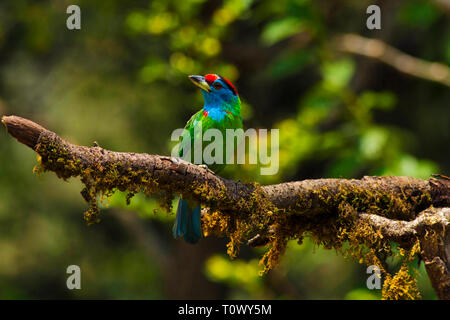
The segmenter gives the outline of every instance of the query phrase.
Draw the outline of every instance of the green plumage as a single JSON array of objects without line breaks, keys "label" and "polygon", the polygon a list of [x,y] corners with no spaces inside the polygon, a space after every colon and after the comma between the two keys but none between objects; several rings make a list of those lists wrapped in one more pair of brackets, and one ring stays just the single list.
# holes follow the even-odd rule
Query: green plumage
[{"label": "green plumage", "polygon": [[[226,129],[243,129],[242,117],[238,114],[228,113],[224,112],[223,119],[219,120],[215,120],[209,116],[205,116],[205,111],[202,109],[192,116],[185,126],[185,130],[189,133],[190,140],[189,146],[193,149],[195,139],[202,139],[201,132],[205,132],[209,129],[216,129],[221,132],[223,139],[223,160],[219,163],[209,164],[208,168],[216,173],[220,172],[226,165]],[[210,142],[208,141],[202,141],[202,155],[205,148]],[[190,159],[184,159],[193,163],[194,163],[194,150],[192,150]],[[182,150],[180,150],[179,156],[182,157]],[[236,141],[234,141],[235,146],[236,148]],[[186,141],[182,140],[182,144]],[[202,130],[199,130],[201,126]],[[184,140],[187,137],[183,137]],[[202,164],[206,164],[203,161]]]},{"label": "green plumage", "polygon": [[[226,79],[214,74],[209,74],[204,77],[200,76],[190,76],[192,81],[201,88],[205,102],[203,109],[194,114],[187,123],[183,134],[179,152],[179,156],[185,160],[196,164],[206,164],[209,169],[217,173],[221,171],[226,165],[227,159],[227,148],[226,129],[242,129],[243,125],[240,113],[240,100],[236,90],[232,84]],[[173,232],[175,238],[183,236],[186,242],[191,243],[195,243],[202,237],[201,224],[201,209],[200,204],[194,202],[180,197]],[[203,156],[205,149],[214,141],[215,135],[211,137],[211,141],[204,141],[204,135],[210,129],[216,129],[221,133],[222,143],[222,158],[216,152],[217,148],[212,148],[210,154],[216,162],[210,163],[205,163]],[[234,148],[236,148],[237,139],[235,137],[234,142]]]}]

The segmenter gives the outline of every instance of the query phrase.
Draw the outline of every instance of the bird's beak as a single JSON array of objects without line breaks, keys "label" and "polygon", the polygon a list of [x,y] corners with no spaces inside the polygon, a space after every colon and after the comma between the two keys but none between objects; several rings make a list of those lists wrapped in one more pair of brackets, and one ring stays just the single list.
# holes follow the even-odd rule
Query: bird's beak
[{"label": "bird's beak", "polygon": [[189,78],[194,84],[203,90],[207,92],[211,92],[211,89],[208,83],[206,82],[205,77],[196,75],[190,75]]}]

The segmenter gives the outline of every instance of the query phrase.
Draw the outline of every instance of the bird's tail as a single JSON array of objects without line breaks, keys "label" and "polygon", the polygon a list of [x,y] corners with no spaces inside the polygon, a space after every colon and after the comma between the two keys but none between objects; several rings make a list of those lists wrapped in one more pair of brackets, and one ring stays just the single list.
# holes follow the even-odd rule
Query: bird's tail
[{"label": "bird's tail", "polygon": [[197,243],[202,236],[201,225],[201,209],[200,204],[183,199],[180,197],[177,210],[175,222],[173,228],[173,234],[175,238],[183,236],[186,242],[193,244]]}]

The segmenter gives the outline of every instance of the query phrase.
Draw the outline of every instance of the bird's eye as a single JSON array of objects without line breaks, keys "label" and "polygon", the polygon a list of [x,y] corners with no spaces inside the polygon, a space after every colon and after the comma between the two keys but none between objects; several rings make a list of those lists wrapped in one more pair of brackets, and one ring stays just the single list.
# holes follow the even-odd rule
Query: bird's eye
[{"label": "bird's eye", "polygon": [[222,88],[223,87],[219,82],[215,82],[213,85],[214,88],[218,90]]}]

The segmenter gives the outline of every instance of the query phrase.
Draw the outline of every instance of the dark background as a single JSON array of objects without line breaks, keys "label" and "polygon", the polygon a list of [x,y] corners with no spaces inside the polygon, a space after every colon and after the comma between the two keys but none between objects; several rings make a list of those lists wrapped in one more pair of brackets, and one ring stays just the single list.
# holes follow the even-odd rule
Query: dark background
[{"label": "dark background", "polygon": [[[276,176],[260,176],[258,166],[230,166],[223,175],[248,182],[272,183],[310,178],[333,177],[360,178],[364,175],[404,175],[427,179],[431,173],[450,174],[449,84],[409,75],[379,60],[338,50],[337,36],[352,33],[367,38],[375,38],[425,62],[439,62],[446,71],[450,62],[450,6],[446,0],[380,1],[245,0],[123,1],[40,1],[9,0],[0,2],[0,115],[13,114],[32,119],[74,143],[91,146],[94,140],[107,149],[168,155],[171,149],[170,134],[202,106],[202,96],[186,77],[190,74],[218,73],[235,83],[243,102],[244,127],[249,128],[280,128],[280,170]],[[4,132],[0,134],[0,299],[80,298],[121,299],[271,298],[278,299],[379,299],[380,291],[366,289],[366,267],[306,241],[302,246],[291,243],[279,267],[263,277],[258,276],[258,261],[265,250],[244,248],[233,262],[226,255],[226,239],[205,238],[195,247],[171,238],[171,226],[175,216],[153,211],[157,206],[153,200],[137,195],[127,207],[123,195],[115,194],[105,205],[99,224],[87,227],[81,216],[86,207],[80,194],[81,184],[76,179],[65,183],[52,174],[34,175],[32,170],[37,161],[33,151],[18,143]],[[66,289],[66,267],[73,264],[81,266],[82,290]],[[71,31],[66,28],[66,7],[72,4],[81,6],[81,30]],[[371,3],[381,6],[381,30],[367,30],[366,9]],[[435,299],[422,264],[417,275],[423,299]],[[389,261],[392,268],[398,267],[398,261]],[[413,68],[420,67],[420,61],[414,59]]]}]

